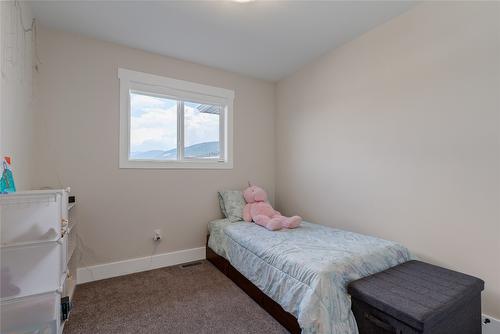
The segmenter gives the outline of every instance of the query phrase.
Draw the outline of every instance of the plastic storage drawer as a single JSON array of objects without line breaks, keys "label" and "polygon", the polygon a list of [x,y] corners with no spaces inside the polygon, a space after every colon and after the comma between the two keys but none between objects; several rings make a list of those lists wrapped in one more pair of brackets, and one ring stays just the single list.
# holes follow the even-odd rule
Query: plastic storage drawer
[{"label": "plastic storage drawer", "polygon": [[72,271],[69,271],[66,276],[66,278],[63,287],[63,294],[61,295],[69,297],[71,301],[76,287],[76,273]]},{"label": "plastic storage drawer", "polygon": [[67,255],[67,262],[69,263],[70,260],[73,255],[77,245],[77,234],[76,225],[74,224],[69,227],[67,235],[68,240]]},{"label": "plastic storage drawer", "polygon": [[72,256],[68,264],[67,272],[66,277],[63,288],[63,296],[68,296],[71,300],[76,286],[78,256]]},{"label": "plastic storage drawer", "polygon": [[[27,193],[22,192],[10,194],[4,194],[0,195],[0,207],[1,217],[0,222],[1,232],[1,241],[2,245],[14,243],[35,241],[55,239],[61,236],[62,221],[67,220],[67,202],[67,191],[51,191]],[[66,214],[63,213],[66,208]]]},{"label": "plastic storage drawer", "polygon": [[[68,254],[69,246],[69,236],[67,232],[66,232],[60,240],[60,241],[62,245],[61,262],[61,266],[62,268],[66,268],[69,261],[69,252]],[[62,269],[65,270],[67,269]]]},{"label": "plastic storage drawer", "polygon": [[43,334],[58,334],[61,321],[61,297],[59,293],[53,292],[29,297],[16,299],[1,303],[1,319],[0,332],[3,334],[16,334],[21,333],[26,334],[30,333]]},{"label": "plastic storage drawer", "polygon": [[38,243],[33,243],[26,245],[21,245],[5,247],[1,247],[1,300],[22,297],[34,294],[44,293],[58,290],[62,286],[66,264],[63,240]]}]

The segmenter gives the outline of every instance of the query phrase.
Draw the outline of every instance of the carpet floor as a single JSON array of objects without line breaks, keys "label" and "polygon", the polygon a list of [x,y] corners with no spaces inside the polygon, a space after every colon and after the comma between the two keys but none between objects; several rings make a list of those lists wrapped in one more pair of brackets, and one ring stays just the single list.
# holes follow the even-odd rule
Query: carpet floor
[{"label": "carpet floor", "polygon": [[288,332],[230,280],[206,260],[199,265],[183,268],[177,266],[158,269],[99,281],[78,285],[74,297],[74,308],[64,328],[64,334],[145,333],[251,333],[282,334]]}]

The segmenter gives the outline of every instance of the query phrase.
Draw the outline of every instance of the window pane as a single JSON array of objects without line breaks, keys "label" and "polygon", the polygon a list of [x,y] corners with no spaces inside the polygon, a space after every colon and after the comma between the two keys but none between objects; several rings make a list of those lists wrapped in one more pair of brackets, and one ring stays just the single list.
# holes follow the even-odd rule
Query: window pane
[{"label": "window pane", "polygon": [[194,102],[184,102],[184,125],[185,131],[184,156],[187,158],[199,158],[204,159],[219,158],[220,154],[219,143],[219,137],[221,106],[217,105],[193,103]]},{"label": "window pane", "polygon": [[131,92],[130,97],[131,116],[130,123],[130,152],[129,159],[134,160],[146,159],[149,160],[173,160],[177,159],[177,101],[165,98],[152,96]]}]

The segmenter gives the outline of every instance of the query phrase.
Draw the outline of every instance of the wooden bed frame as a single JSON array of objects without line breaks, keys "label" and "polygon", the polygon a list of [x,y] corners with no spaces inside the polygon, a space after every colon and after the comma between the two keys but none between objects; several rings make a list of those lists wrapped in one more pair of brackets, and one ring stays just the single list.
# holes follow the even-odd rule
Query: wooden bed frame
[{"label": "wooden bed frame", "polygon": [[210,262],[244,291],[249,296],[273,317],[291,333],[296,334],[302,333],[296,318],[291,314],[287,312],[277,303],[265,294],[237,270],[224,258],[215,253],[212,249],[208,247],[208,238],[207,236],[206,259]]}]

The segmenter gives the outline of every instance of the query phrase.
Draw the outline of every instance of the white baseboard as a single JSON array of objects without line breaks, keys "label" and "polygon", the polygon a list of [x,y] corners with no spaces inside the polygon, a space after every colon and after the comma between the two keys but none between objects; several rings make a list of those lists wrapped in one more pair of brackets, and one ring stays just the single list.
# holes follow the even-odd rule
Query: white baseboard
[{"label": "white baseboard", "polygon": [[[494,318],[484,314],[482,316],[482,334],[496,334],[500,333],[500,320]],[[487,318],[489,321],[488,323],[484,323]]]},{"label": "white baseboard", "polygon": [[77,284],[89,282],[129,274],[164,267],[176,265],[189,262],[201,260],[206,258],[206,247],[198,247],[200,248],[195,248],[150,256],[96,265],[95,266],[83,267],[77,269]]}]

